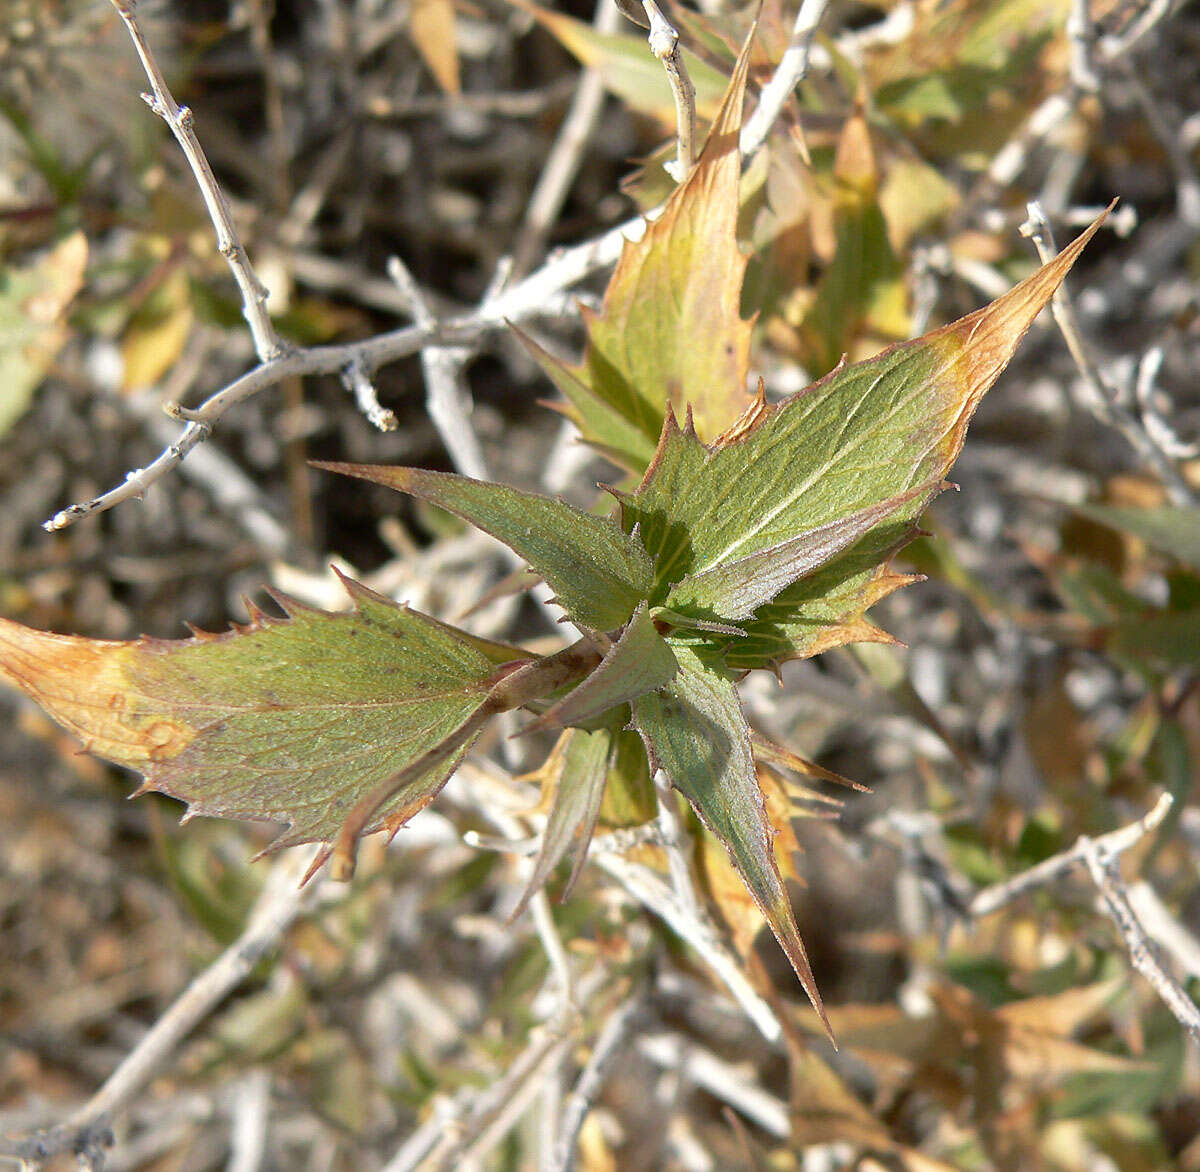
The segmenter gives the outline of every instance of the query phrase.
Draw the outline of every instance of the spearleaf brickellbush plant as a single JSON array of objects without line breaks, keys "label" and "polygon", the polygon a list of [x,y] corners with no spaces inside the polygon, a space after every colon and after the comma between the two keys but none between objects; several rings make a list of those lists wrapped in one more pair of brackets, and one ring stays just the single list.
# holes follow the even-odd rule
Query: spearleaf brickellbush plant
[{"label": "spearleaf brickellbush plant", "polygon": [[746,261],[737,244],[740,125],[748,54],[742,54],[699,161],[639,242],[627,244],[599,314],[587,315],[588,344],[580,366],[564,366],[525,340],[562,392],[584,438],[628,474],[606,516],[506,486],[410,468],[325,463],[327,469],[378,482],[455,514],[507,544],[548,584],[582,638],[551,656],[477,638],[345,580],[354,609],[330,615],[277,595],[285,618],[256,613],[248,627],[179,641],[110,642],[43,633],[0,619],[0,674],[20,687],[97,754],[143,773],[144,785],[186,801],[189,813],[287,823],[272,849],[315,840],[341,876],[352,874],[357,840],[375,830],[395,831],[433,799],[493,716],[521,708],[533,714],[533,727],[565,729],[552,759],[557,785],[530,891],[570,854],[578,873],[607,787],[663,773],[727,852],[818,1010],[821,1005],[772,846],[774,831],[756,769],[756,758],[806,765],[752,734],[737,694],[739,676],[847,643],[888,639],[865,615],[873,603],[914,579],[889,568],[957,458],[971,415],[1098,225],[1009,293],[965,318],[852,365],[841,364],[814,385],[775,405],[747,393],[752,325],[739,310]]}]

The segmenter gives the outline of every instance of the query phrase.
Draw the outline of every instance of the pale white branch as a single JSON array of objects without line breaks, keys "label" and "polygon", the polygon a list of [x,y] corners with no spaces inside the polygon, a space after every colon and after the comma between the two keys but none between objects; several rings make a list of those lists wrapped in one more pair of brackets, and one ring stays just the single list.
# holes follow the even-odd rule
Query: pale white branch
[{"label": "pale white branch", "polygon": [[267,362],[280,354],[283,348],[266,311],[267,291],[252,267],[233,223],[232,214],[194,130],[194,119],[190,108],[179,106],[168,88],[164,75],[137,19],[137,0],[111,0],[127,29],[151,86],[151,93],[142,95],[152,110],[163,119],[180,145],[195,178],[216,233],[218,250],[227,262],[241,293],[244,312],[260,362]]}]

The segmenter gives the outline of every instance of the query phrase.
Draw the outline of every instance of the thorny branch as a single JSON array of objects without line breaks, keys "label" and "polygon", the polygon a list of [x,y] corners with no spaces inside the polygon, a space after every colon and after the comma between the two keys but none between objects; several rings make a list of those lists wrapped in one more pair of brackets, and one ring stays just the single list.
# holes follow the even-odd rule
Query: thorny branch
[{"label": "thorny branch", "polygon": [[552,1172],[570,1172],[574,1169],[578,1139],[585,1121],[644,1009],[642,997],[635,995],[626,1000],[608,1019],[598,1035],[588,1062],[579,1076],[562,1114],[557,1143],[550,1166]]},{"label": "thorny branch", "polygon": [[[260,351],[260,364],[180,416],[188,421],[178,438],[147,466],[130,471],[123,483],[89,501],[67,506],[44,524],[47,531],[55,532],[95,513],[106,511],[128,500],[142,498],[149,487],[169,473],[198,445],[208,439],[217,421],[229,409],[261,391],[296,376],[340,374],[356,366],[369,378],[379,367],[430,347],[468,346],[516,321],[574,313],[572,306],[562,298],[563,291],[614,264],[627,240],[640,240],[655,211],[646,216],[636,215],[586,243],[557,251],[534,274],[496,291],[472,312],[453,319],[410,326],[359,342],[283,352],[277,344]],[[742,130],[742,153],[747,159],[761,147],[787,97],[807,70],[809,51],[825,4],[805,0],[789,52],[764,90],[763,108]],[[255,299],[262,288],[246,265],[238,282],[252,281],[255,290],[249,304],[257,304],[272,337],[264,306]],[[226,203],[213,178],[204,199]],[[131,15],[136,5],[130,0],[112,0]],[[146,44],[139,27],[136,44]]]}]

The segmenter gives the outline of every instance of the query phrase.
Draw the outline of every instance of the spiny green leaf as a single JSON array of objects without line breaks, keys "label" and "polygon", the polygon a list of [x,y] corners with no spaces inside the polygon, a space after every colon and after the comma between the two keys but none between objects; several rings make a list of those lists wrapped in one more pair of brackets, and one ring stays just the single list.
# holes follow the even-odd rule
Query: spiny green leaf
[{"label": "spiny green leaf", "polygon": [[542,845],[528,885],[513,914],[514,918],[521,913],[534,893],[542,887],[560,861],[573,849],[575,857],[564,898],[574,884],[586,858],[587,848],[594,832],[614,751],[614,730],[604,729],[590,732],[579,729],[569,729],[555,750],[557,774],[553,802],[542,839]]},{"label": "spiny green leaf", "polygon": [[680,670],[670,684],[633,702],[633,724],[643,738],[652,767],[662,769],[670,781],[687,798],[706,827],[721,841],[790,961],[812,1003],[824,1021],[824,1011],[772,848],[772,833],[753,761],[750,734],[733,681],[704,664],[690,649],[676,647]]},{"label": "spiny green leaf", "polygon": [[919,499],[922,510],[942,485],[923,485],[804,532],[790,540],[735,560],[723,562],[697,574],[690,575],[673,585],[665,605],[686,612],[712,613],[725,619],[738,620],[752,617],[759,608],[797,580],[817,570],[856,542],[891,514]]},{"label": "spiny green leaf", "polygon": [[638,539],[621,531],[611,520],[585,513],[559,500],[454,475],[410,468],[320,462],[313,466],[372,481],[425,500],[458,516],[500,540],[522,557],[555,591],[557,600],[573,620],[601,632],[622,626],[646,596],[652,580],[652,567]]},{"label": "spiny green leaf", "polygon": [[[251,625],[222,635],[200,634],[183,641],[148,639],[122,643],[48,634],[0,619],[0,676],[23,690],[97,754],[144,773],[144,790],[160,790],[188,803],[187,817],[197,814],[286,822],[290,829],[274,846],[333,839],[353,805],[469,720],[489,695],[498,664],[523,654],[516,649],[476,639],[345,580],[355,604],[351,613],[329,614],[280,597],[286,620],[256,614]],[[466,746],[410,783],[381,807],[370,827],[394,830],[431,800],[466,751]]]},{"label": "spiny green leaf", "polygon": [[[736,425],[706,446],[690,424],[681,429],[669,410],[656,455],[636,493],[621,495],[624,528],[636,528],[655,566],[654,604],[666,602],[676,582],[784,545],[806,531],[844,519],[944,477],[960,452],[969,418],[1012,355],[1021,338],[1097,228],[1099,220],[1058,257],[991,305],[914,341],[894,346],[872,359],[840,369],[776,406],[756,401]],[[896,508],[844,554],[781,592],[757,611],[746,636],[726,643],[729,667],[760,667],[855,640],[886,638],[863,618],[868,606],[909,580],[887,570],[888,558],[910,537],[925,500],[916,492],[907,505]]]},{"label": "spiny green leaf", "polygon": [[[641,411],[627,412],[609,400],[603,388],[608,385],[593,377],[586,364],[583,368],[569,367],[552,355],[516,326],[510,326],[514,334],[563,395],[567,404],[547,403],[554,409],[560,411],[576,424],[584,441],[619,468],[640,475],[655,454],[655,440]],[[614,379],[610,385],[624,397],[625,383]]]},{"label": "spiny green leaf", "polygon": [[1147,508],[1139,508],[1084,504],[1075,507],[1077,512],[1103,525],[1129,533],[1181,562],[1200,569],[1200,509],[1194,507],[1165,505]]},{"label": "spiny green leaf", "polygon": [[679,668],[670,647],[658,632],[643,602],[638,608],[620,636],[612,645],[598,667],[560,701],[527,727],[527,731],[558,725],[563,726],[583,725],[607,712],[667,683]]},{"label": "spiny green leaf", "polygon": [[681,413],[687,404],[702,435],[712,438],[733,422],[750,400],[746,390],[752,322],[740,318],[741,289],[748,259],[736,244],[741,164],[738,143],[750,42],[742,53],[700,159],[640,241],[627,243],[606,291],[600,315],[584,311],[589,339],[581,367],[567,367],[536,347],[530,350],[569,401],[565,411],[579,424],[583,437],[621,466],[640,473],[652,455],[668,403]]}]

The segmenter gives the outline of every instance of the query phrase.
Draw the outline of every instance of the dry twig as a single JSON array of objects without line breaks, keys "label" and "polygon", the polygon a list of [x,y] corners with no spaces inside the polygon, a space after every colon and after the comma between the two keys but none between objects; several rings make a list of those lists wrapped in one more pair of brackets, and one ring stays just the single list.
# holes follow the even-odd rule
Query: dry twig
[{"label": "dry twig", "polygon": [[[1139,420],[1121,403],[1119,391],[1101,372],[1084,342],[1070,296],[1064,284],[1054,294],[1051,304],[1053,314],[1088,393],[1081,404],[1103,422],[1120,433],[1161,480],[1174,503],[1184,505],[1195,503],[1194,495],[1173,461]],[[1028,203],[1028,218],[1021,228],[1022,235],[1032,238],[1043,265],[1057,256],[1057,249],[1047,217],[1038,200]]]},{"label": "dry twig", "polygon": [[798,11],[788,46],[774,74],[762,89],[757,108],[742,128],[739,143],[743,155],[748,157],[756,152],[765,141],[772,127],[798,84],[807,76],[814,40],[829,0],[803,0]]},{"label": "dry twig", "polygon": [[161,69],[136,16],[137,0],[110,0],[126,26],[150,83],[152,92],[142,95],[152,110],[164,120],[181,147],[195,178],[216,232],[218,252],[225,258],[241,292],[244,314],[250,328],[259,361],[268,362],[284,350],[266,311],[268,293],[252,267],[233,223],[232,214],[194,130],[194,119],[190,108],[179,106],[170,92]]},{"label": "dry twig", "polygon": [[[1200,1011],[1176,979],[1166,972],[1159,960],[1155,943],[1139,918],[1117,863],[1119,856],[1140,841],[1163,821],[1173,805],[1172,794],[1164,793],[1153,808],[1138,821],[1095,839],[1083,836],[1069,849],[1012,878],[978,892],[969,904],[968,914],[975,917],[991,914],[1023,895],[1056,882],[1080,864],[1086,866],[1101,899],[1101,906],[1120,932],[1132,964],[1149,982],[1163,1001],[1196,1042],[1200,1044]],[[1190,956],[1200,955],[1193,940]]]},{"label": "dry twig", "polygon": [[648,40],[652,54],[663,64],[669,81],[675,104],[677,120],[677,151],[672,177],[681,184],[691,169],[696,157],[696,126],[695,91],[679,46],[679,34],[665,17],[654,0],[640,0],[650,26]]},{"label": "dry twig", "polygon": [[0,1154],[36,1163],[70,1151],[97,1168],[101,1166],[105,1149],[112,1143],[111,1123],[159,1071],[178,1045],[254,968],[272,950],[293,922],[310,906],[321,886],[318,879],[301,888],[300,884],[316,852],[299,850],[287,852],[275,862],[244,931],[205,971],[198,975],[130,1052],[104,1084],[65,1124],[24,1140],[0,1143]]}]

